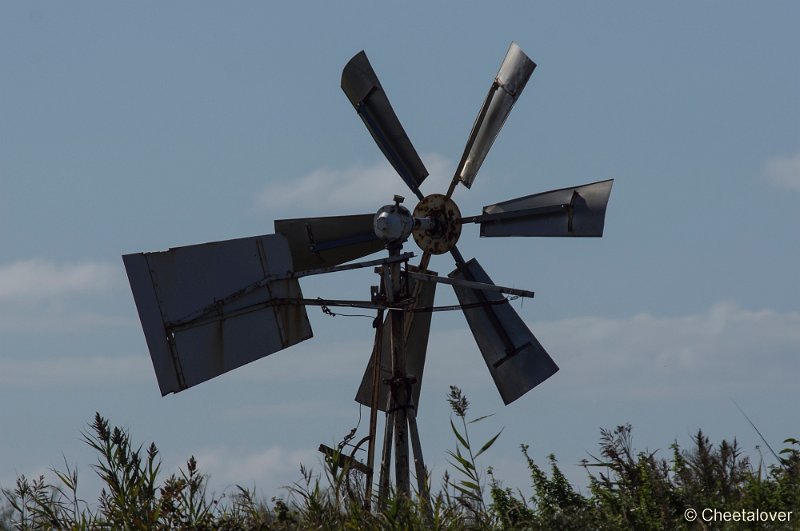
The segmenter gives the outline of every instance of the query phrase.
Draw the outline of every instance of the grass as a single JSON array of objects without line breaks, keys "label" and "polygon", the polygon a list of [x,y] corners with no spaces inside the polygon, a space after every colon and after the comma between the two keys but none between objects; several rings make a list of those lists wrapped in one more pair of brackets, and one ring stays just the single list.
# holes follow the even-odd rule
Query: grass
[{"label": "grass", "polygon": [[[669,458],[634,449],[631,425],[600,431],[599,452],[583,462],[589,481],[588,493],[579,492],[564,477],[553,454],[544,469],[529,456],[527,445],[521,445],[521,459],[530,471],[530,492],[512,491],[491,470],[480,465],[503,430],[478,445],[470,439],[470,426],[491,416],[468,419],[469,402],[458,387],[452,387],[447,399],[453,413],[450,423],[456,443],[448,453],[454,476],[446,471],[440,491],[431,493],[430,506],[415,495],[410,499],[390,493],[384,504],[371,503],[374,510],[365,509],[363,476],[340,465],[335,455],[318,475],[300,465],[301,478],[280,495],[267,499],[257,498],[255,491],[238,486],[233,492],[216,497],[206,493],[207,479],[192,456],[178,472],[164,477],[157,445],[135,445],[126,429],[111,426],[98,412],[83,437],[99,458],[92,468],[102,481],[103,488],[92,503],[78,498],[78,472],[66,464],[63,470],[53,470],[55,481],[19,476],[14,488],[2,490],[7,505],[0,507],[0,529],[276,529],[705,529],[800,529],[800,440],[787,438],[775,464],[766,467],[761,459],[754,465],[734,440],[714,444],[699,430],[686,450],[673,442]],[[756,524],[736,522],[704,524],[686,522],[683,511],[689,508],[713,507],[721,511],[760,510],[793,512],[795,521]]]}]

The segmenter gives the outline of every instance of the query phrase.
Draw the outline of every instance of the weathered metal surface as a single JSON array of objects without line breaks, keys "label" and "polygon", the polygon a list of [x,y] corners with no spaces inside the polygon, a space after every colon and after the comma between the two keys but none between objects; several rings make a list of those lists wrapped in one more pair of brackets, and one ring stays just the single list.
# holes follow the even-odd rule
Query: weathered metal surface
[{"label": "weathered metal surface", "polygon": [[[390,264],[396,262],[404,262],[413,257],[415,253],[404,253],[399,255],[375,260],[308,270],[298,272],[290,271],[267,276],[257,281],[221,298],[215,299],[213,303],[203,308],[198,309],[176,321],[171,321],[166,323],[167,328],[172,330],[190,327],[210,321],[218,319],[220,305],[233,302],[257,290],[263,289],[273,282],[280,280],[297,279],[302,277],[357,269],[374,266]],[[234,312],[228,312],[229,316],[255,311],[266,306],[289,305],[306,305],[329,306],[352,307],[374,309],[386,309],[386,303],[377,303],[373,301],[367,301],[332,299],[274,298],[248,306],[242,306]]]},{"label": "weathered metal surface", "polygon": [[278,276],[277,278],[299,278],[307,276],[359,269],[373,266],[377,266],[389,264],[396,262],[405,262],[416,255],[412,252],[408,252],[393,256],[389,256],[384,258],[348,264],[315,269],[311,269],[295,272],[291,272],[285,275]]},{"label": "weathered metal surface", "polygon": [[[405,310],[393,310],[388,313],[390,336],[391,377],[389,381],[389,404],[387,422],[394,423],[395,469],[395,481],[398,496],[410,498],[410,479],[408,459],[408,408],[412,405],[411,390],[412,381],[407,374],[407,356],[405,336]],[[394,304],[407,296],[407,290],[401,278],[401,268],[399,263],[394,263],[380,269],[383,280],[384,291],[387,302]],[[386,247],[390,256],[399,255],[401,244],[391,244]],[[391,441],[385,440],[384,445],[389,445]]]},{"label": "weathered metal surface", "polygon": [[422,220],[412,231],[415,242],[424,251],[436,255],[443,254],[449,251],[457,242],[461,234],[460,211],[453,200],[441,194],[430,194],[417,204],[413,214],[415,218]]},{"label": "weathered metal surface", "polygon": [[[415,253],[404,253],[399,255],[376,260],[369,261],[296,272],[291,271],[267,276],[224,297],[216,299],[213,303],[205,307],[194,311],[178,320],[166,322],[165,326],[168,331],[175,331],[194,327],[219,319],[220,305],[233,303],[255,291],[268,287],[270,283],[281,280],[296,279],[307,276],[357,269],[378,265],[382,266],[396,262],[404,262],[413,257]],[[275,298],[245,306],[240,306],[234,311],[227,311],[226,316],[231,317],[259,310],[270,306],[293,305],[309,305],[375,309],[383,310],[388,308],[385,302],[317,298],[313,299],[297,298]],[[404,306],[409,301],[399,301],[398,306]]]},{"label": "weathered metal surface", "polygon": [[428,483],[429,475],[424,463],[424,458],[422,450],[418,427],[416,420],[416,411],[413,409],[409,409],[408,418],[409,433],[414,459],[415,473],[417,481],[417,492],[420,498],[425,502],[422,508],[426,511],[426,515],[429,524],[432,524],[432,517],[430,503],[430,496]]},{"label": "weathered metal surface", "polygon": [[342,70],[341,87],[365,124],[376,143],[400,176],[409,187],[420,198],[419,186],[427,176],[428,172],[404,130],[389,101],[365,53],[361,51],[352,58]]},{"label": "weathered metal surface", "polygon": [[[265,286],[234,298],[228,296],[267,277],[291,270],[291,257],[286,239],[279,235],[268,235],[173,248],[168,251],[130,254],[123,257],[162,395],[180,391],[312,337],[304,305],[271,305],[271,301],[277,299],[303,299],[297,279],[282,279],[268,282]],[[199,320],[194,323],[185,323],[186,317],[216,304],[216,316]],[[183,322],[184,326],[171,328],[167,324]]]},{"label": "weathered metal surface", "polygon": [[483,215],[476,217],[475,221],[481,224],[480,235],[484,237],[512,236],[573,237],[601,237],[603,233],[606,209],[613,183],[613,179],[578,186],[560,189],[523,197],[483,207]]},{"label": "weathered metal surface", "polygon": [[388,244],[401,244],[406,241],[411,234],[412,229],[414,225],[414,221],[409,210],[401,204],[403,198],[399,196],[395,196],[398,200],[395,204],[382,206],[375,215],[373,224],[374,232],[380,240]]},{"label": "weathered metal surface", "polygon": [[373,223],[374,214],[360,214],[356,215],[304,218],[278,220],[274,222],[275,232],[286,237],[289,243],[294,271],[300,271],[333,266],[357,259],[384,249],[384,243],[374,234]]},{"label": "weathered metal surface", "polygon": [[[365,507],[368,511],[371,507],[373,485],[375,454],[375,450],[377,446],[377,435],[378,413],[379,393],[381,372],[379,364],[373,362],[372,374],[366,373],[371,377],[372,389],[369,408],[370,408],[369,427],[367,458],[367,465],[370,471],[367,475],[365,483]],[[384,311],[379,311],[375,319],[375,329],[372,354],[370,359],[379,357],[382,346],[383,319]],[[373,294],[374,299],[379,299],[386,294],[379,290]]]},{"label": "weathered metal surface", "polygon": [[[557,372],[558,367],[508,302],[483,306],[476,304],[485,301],[498,301],[503,297],[499,293],[454,286],[460,304],[472,306],[463,310],[467,321],[497,388],[505,404],[509,404]],[[493,284],[491,280],[475,259],[472,259],[448,275],[453,278]]]},{"label": "weathered metal surface", "polygon": [[[245,306],[232,310],[227,310],[224,314],[224,318],[231,318],[261,310],[268,307],[291,306],[311,306],[357,308],[377,310],[384,310],[390,308],[383,302],[361,301],[357,300],[292,298],[276,298]],[[184,330],[220,320],[222,300],[209,307],[212,309],[204,309],[178,321],[165,323],[165,329],[169,332],[175,332]],[[410,302],[406,300],[402,300],[397,304],[396,308],[402,308]],[[327,311],[334,315],[329,309],[322,311]],[[437,311],[443,310],[433,309]]]},{"label": "weathered metal surface", "polygon": [[441,283],[468,288],[520,296],[520,297],[533,298],[535,293],[531,291],[512,288],[472,281],[444,277],[428,274],[409,271],[407,275],[416,280],[421,280],[427,282]]},{"label": "weathered metal surface", "polygon": [[378,504],[379,509],[384,509],[389,494],[390,474],[390,469],[392,454],[392,443],[394,435],[394,428],[393,413],[387,413],[384,429],[383,446],[381,454],[381,461],[379,477]]},{"label": "weathered metal surface", "polygon": [[[431,312],[413,314],[413,320],[406,334],[407,364],[407,374],[417,380],[412,389],[412,395],[414,403],[418,409],[426,355],[427,344],[430,330],[431,318]],[[390,352],[390,329],[388,315],[382,327],[382,336],[379,351],[381,355],[380,363],[381,369],[378,406],[381,411],[387,411],[389,396],[388,386],[381,382],[392,377],[392,372]],[[356,401],[366,406],[371,405],[374,358],[372,358],[366,369],[356,396]],[[436,284],[431,282],[421,282],[415,305],[417,307],[428,307],[433,305]],[[413,292],[416,288],[416,281],[412,279],[409,283],[409,291]]]},{"label": "weathered metal surface", "polygon": [[372,469],[368,466],[354,458],[332,448],[324,444],[320,444],[317,450],[325,455],[326,459],[334,461],[336,466],[346,467],[351,470],[356,470],[364,474],[372,474]]},{"label": "weathered metal surface", "polygon": [[517,44],[512,42],[496,77],[482,106],[471,132],[454,178],[454,184],[457,178],[468,188],[470,188],[488,152],[536,66],[534,62],[527,57]]},{"label": "weathered metal surface", "polygon": [[136,253],[122,256],[146,341],[162,395],[182,389],[183,380],[179,360],[174,359],[167,336],[156,290],[145,253]]}]

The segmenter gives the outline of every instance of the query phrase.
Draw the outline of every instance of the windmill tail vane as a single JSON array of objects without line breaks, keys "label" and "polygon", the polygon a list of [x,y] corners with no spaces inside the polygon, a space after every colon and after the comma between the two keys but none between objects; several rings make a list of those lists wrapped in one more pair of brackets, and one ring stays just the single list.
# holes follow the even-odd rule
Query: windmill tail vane
[{"label": "windmill tail vane", "polygon": [[[357,53],[343,68],[341,87],[381,151],[418,201],[411,211],[400,194],[374,213],[275,220],[273,234],[172,248],[166,251],[126,254],[123,258],[161,394],[176,393],[254,361],[312,338],[306,306],[369,308],[376,311],[374,347],[354,400],[370,408],[369,434],[354,445],[351,456],[321,445],[326,457],[365,475],[365,504],[371,504],[377,445],[378,411],[385,413],[377,498],[383,504],[388,493],[394,452],[394,478],[398,494],[410,497],[409,438],[421,497],[427,498],[426,473],[416,419],[433,312],[460,308],[504,404],[510,404],[557,372],[559,368],[509,302],[509,297],[533,297],[533,292],[496,285],[476,258],[465,259],[457,246],[465,225],[479,224],[481,237],[600,237],[603,233],[606,208],[613,183],[611,179],[524,196],[484,206],[480,214],[463,216],[453,197],[459,183],[470,189],[491,147],[537,65],[516,44],[512,43],[479,111],[448,189],[442,194],[423,195],[419,188],[429,174],[400,122],[364,51]],[[335,300],[303,297],[300,278],[374,266],[381,283],[371,287],[370,300]],[[451,285],[459,302],[454,306],[435,306],[436,285]],[[449,253],[456,268],[444,277],[428,268],[433,257]],[[422,253],[416,266],[409,261],[416,256],[401,249],[411,239]],[[367,443],[367,463],[360,463],[353,455]],[[386,250],[384,258],[363,261],[366,256]]]}]

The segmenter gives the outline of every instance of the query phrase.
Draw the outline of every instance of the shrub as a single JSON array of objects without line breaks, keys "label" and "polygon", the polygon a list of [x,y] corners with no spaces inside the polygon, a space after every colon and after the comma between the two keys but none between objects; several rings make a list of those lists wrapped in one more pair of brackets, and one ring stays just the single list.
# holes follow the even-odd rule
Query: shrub
[{"label": "shrub", "polygon": [[[528,445],[521,445],[521,453],[531,475],[530,493],[504,487],[490,467],[484,471],[477,463],[500,436],[502,429],[479,446],[470,439],[470,426],[491,416],[467,420],[469,402],[459,388],[452,386],[447,398],[455,418],[450,421],[456,447],[448,454],[457,479],[445,472],[442,490],[431,494],[430,503],[391,494],[382,504],[373,504],[374,510],[365,509],[363,481],[352,481],[354,475],[335,456],[327,461],[321,476],[300,465],[302,479],[286,489],[286,497],[272,497],[269,502],[257,499],[254,491],[237,486],[233,493],[214,497],[206,492],[207,479],[192,456],[183,468],[162,480],[160,454],[155,444],[135,446],[126,429],[111,426],[98,412],[83,439],[97,453],[98,461],[92,466],[104,485],[94,505],[77,498],[78,472],[65,463],[64,471],[53,470],[57,482],[49,484],[42,475],[32,480],[20,475],[13,489],[2,490],[8,505],[0,508],[0,529],[243,529],[612,529],[689,529],[692,525],[683,519],[685,509],[711,507],[722,511],[748,509],[793,511],[793,516],[800,520],[800,440],[788,438],[776,464],[765,467],[761,459],[755,468],[735,440],[714,445],[700,429],[687,450],[672,442],[670,459],[634,448],[630,424],[600,431],[599,455],[583,462],[589,481],[588,493],[577,491],[561,472],[555,455],[549,455],[547,471],[530,458]],[[743,529],[737,522],[714,524],[723,529]],[[777,529],[798,526],[797,522],[772,524]]]}]

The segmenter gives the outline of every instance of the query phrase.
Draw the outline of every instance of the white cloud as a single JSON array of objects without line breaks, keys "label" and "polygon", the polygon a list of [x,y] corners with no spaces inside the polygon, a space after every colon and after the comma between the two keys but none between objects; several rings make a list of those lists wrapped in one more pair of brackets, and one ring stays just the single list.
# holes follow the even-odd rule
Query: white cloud
[{"label": "white cloud", "polygon": [[[256,199],[257,207],[273,211],[291,208],[294,212],[301,207],[317,213],[338,214],[354,213],[359,210],[375,211],[379,205],[390,203],[394,192],[410,198],[411,193],[391,166],[386,160],[382,159],[370,165],[360,164],[342,169],[319,168],[299,178],[286,182],[274,183],[267,186],[258,193]],[[424,157],[425,164],[432,177],[446,175],[451,165],[447,159],[437,154],[431,154]]]},{"label": "white cloud", "polygon": [[329,337],[319,336],[283,351],[269,356],[266,362],[249,364],[247,370],[236,370],[229,373],[229,379],[237,382],[278,383],[323,380],[329,381],[352,377],[355,365],[359,380],[370,355],[372,346],[372,328],[366,318],[363,338],[353,341],[332,341]]},{"label": "white cloud", "polygon": [[[797,377],[800,372],[800,311],[750,310],[725,301],[695,313],[670,316],[643,314],[617,317],[588,316],[548,321],[527,321],[528,326],[561,368],[552,378],[509,407],[504,408],[470,332],[464,329],[432,331],[422,393],[422,423],[445,410],[441,403],[450,383],[461,386],[474,405],[473,414],[497,413],[488,426],[507,426],[488,460],[508,486],[529,486],[529,477],[516,447],[517,442],[532,443],[532,454],[542,466],[546,454],[554,450],[561,460],[562,469],[574,484],[586,486],[585,472],[575,464],[593,449],[597,426],[610,426],[633,421],[637,446],[654,448],[674,438],[684,439],[700,425],[716,437],[730,437],[732,429],[745,444],[760,444],[731,401],[742,403],[771,441],[792,434],[793,410],[785,407],[797,398]],[[438,454],[426,443],[429,465],[436,463]]]},{"label": "white cloud", "polygon": [[[728,396],[747,391],[775,393],[788,392],[796,387],[796,377],[800,372],[800,313],[769,310],[748,310],[731,303],[717,303],[704,312],[678,316],[658,316],[643,314],[619,318],[585,317],[527,323],[529,327],[560,367],[549,389],[560,394],[578,397],[595,396],[599,390],[608,398],[659,400],[683,400],[722,392]],[[436,331],[434,326],[429,345],[425,379],[430,387],[456,383],[468,390],[480,390],[494,387],[469,330]]]},{"label": "white cloud", "polygon": [[96,327],[119,326],[130,326],[135,324],[135,320],[94,311],[87,311],[79,304],[88,302],[86,297],[107,294],[125,284],[122,266],[101,262],[58,263],[40,259],[27,259],[0,265],[0,330],[28,332],[38,331],[65,332]]},{"label": "white cloud", "polygon": [[3,356],[0,360],[0,388],[37,389],[102,387],[146,383],[152,381],[152,370],[148,356],[143,354],[139,356],[100,356],[52,357],[36,359],[13,359]]},{"label": "white cloud", "polygon": [[[562,370],[553,377],[553,389],[577,396],[593,395],[600,389],[609,397],[661,400],[666,398],[679,399],[719,392],[751,391],[778,392],[794,388],[800,369],[800,313],[744,309],[734,303],[716,303],[705,311],[688,315],[658,316],[644,313],[627,317],[581,317],[549,321],[528,321],[528,325]],[[241,381],[277,382],[294,381],[358,382],[368,359],[371,339],[365,328],[363,340],[328,341],[323,345],[320,340],[305,342],[290,354],[273,356],[268,363],[256,364],[251,370],[238,372],[235,377]],[[471,333],[467,328],[441,329],[434,318],[428,349],[423,397],[443,395],[449,384],[458,384],[466,390],[490,390],[494,387]],[[243,410],[240,415],[273,416],[281,414],[285,405],[272,408]],[[302,403],[292,407],[313,409],[314,403]]]},{"label": "white cloud", "polygon": [[562,368],[560,378],[577,393],[582,389],[593,392],[600,388],[621,396],[644,398],[690,398],[694,396],[750,390],[776,391],[792,387],[800,370],[800,312],[781,313],[767,309],[751,311],[730,303],[718,303],[703,313],[671,317],[660,317],[644,314],[618,319],[596,317],[569,319],[535,324],[531,327]]},{"label": "white cloud", "polygon": [[57,264],[46,260],[32,259],[0,265],[0,302],[39,301],[63,296],[103,291],[111,287],[119,280],[120,268],[107,263],[95,262],[88,262],[69,264]]},{"label": "white cloud", "polygon": [[320,469],[321,453],[308,449],[290,449],[279,446],[274,446],[261,450],[230,446],[221,446],[202,450],[195,455],[200,470],[209,476],[210,491],[218,493],[224,491],[229,492],[233,486],[238,485],[247,488],[255,486],[259,489],[256,494],[282,494],[286,491],[279,492],[282,487],[291,485],[301,478],[299,467],[301,463],[307,467],[316,470]]},{"label": "white cloud", "polygon": [[763,173],[770,182],[779,187],[789,189],[800,190],[800,152],[793,155],[782,157],[775,157],[771,158],[765,163]]},{"label": "white cloud", "polygon": [[335,408],[329,401],[318,400],[314,401],[299,401],[271,404],[248,404],[224,410],[219,417],[229,420],[249,420],[280,417],[291,417],[317,415],[350,417],[353,409],[347,408]]},{"label": "white cloud", "polygon": [[107,314],[67,311],[57,306],[53,308],[16,308],[13,312],[8,309],[0,312],[0,330],[19,332],[73,332],[78,329],[89,329],[99,327],[125,327],[138,326],[139,322],[135,319],[111,316]]}]

